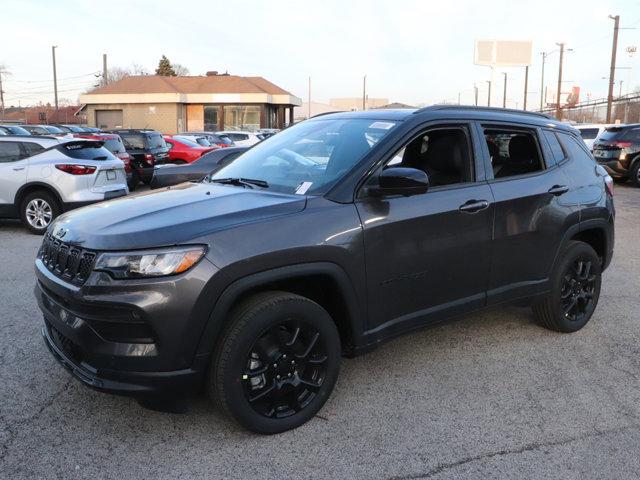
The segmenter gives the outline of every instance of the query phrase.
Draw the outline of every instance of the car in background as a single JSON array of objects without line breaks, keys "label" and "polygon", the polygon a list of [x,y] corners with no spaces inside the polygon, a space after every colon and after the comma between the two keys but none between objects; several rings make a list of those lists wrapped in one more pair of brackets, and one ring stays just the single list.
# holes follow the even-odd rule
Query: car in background
[{"label": "car in background", "polygon": [[220,147],[208,146],[210,147],[205,147],[200,145],[194,140],[184,137],[179,137],[165,136],[164,139],[169,148],[169,162],[175,164],[180,164],[191,163],[198,159],[205,154]]},{"label": "car in background", "polygon": [[33,135],[51,135],[62,136],[67,134],[60,129],[54,126],[50,125],[19,125]]},{"label": "car in background", "polygon": [[580,133],[581,137],[585,143],[587,147],[591,150],[593,149],[593,144],[596,139],[604,130],[613,125],[607,124],[579,124],[577,125],[573,125]]},{"label": "car in background", "polygon": [[216,133],[216,134],[225,136],[229,138],[233,141],[235,145],[240,146],[251,146],[263,140],[265,137],[258,133],[251,132],[245,131],[221,131]]},{"label": "car in background", "polygon": [[266,128],[262,128],[264,129],[259,129],[256,133],[264,139],[274,135],[280,131],[280,129]]},{"label": "car in background", "polygon": [[0,125],[0,131],[3,131],[5,134],[10,135],[17,135],[28,136],[32,134],[27,130],[22,127],[15,125],[10,125],[2,124],[4,125]]},{"label": "car in background", "polygon": [[178,135],[173,135],[172,138],[180,139],[182,138],[187,140],[191,142],[195,142],[199,145],[203,147],[210,147],[215,144],[213,144],[206,138],[204,136],[188,135],[176,134]]},{"label": "car in background", "polygon": [[167,164],[154,167],[153,177],[150,184],[151,189],[154,189],[166,187],[189,181],[197,181],[202,179],[217,169],[230,163],[247,150],[250,147],[232,147],[228,148],[220,148],[207,153],[192,163],[184,165],[173,165]]},{"label": "car in background", "polygon": [[67,133],[85,133],[88,131],[84,128],[76,125],[61,125],[55,124],[57,125],[51,125],[61,130],[62,132]]},{"label": "car in background", "polygon": [[43,234],[58,215],[68,210],[104,200],[126,195],[128,191],[123,163],[102,146],[102,142],[70,137],[57,138],[49,136],[20,136],[9,135],[0,137],[0,218],[20,218],[25,226],[34,234]]},{"label": "car in background", "polygon": [[146,184],[150,183],[153,173],[153,169],[156,164],[161,164],[169,161],[169,149],[161,133],[154,130],[142,129],[114,129],[103,133],[112,133],[120,136],[124,144],[127,153],[131,155],[131,164],[137,175],[139,180]]},{"label": "car in background", "polygon": [[640,187],[640,124],[629,124],[627,125],[619,125],[607,127],[597,138],[593,145],[593,155],[598,164],[604,167],[609,174],[616,182],[621,183],[630,180],[635,186]]},{"label": "car in background", "polygon": [[86,132],[93,133],[99,133],[103,131],[99,128],[95,127],[84,126],[82,127]]},{"label": "car in background", "polygon": [[202,132],[189,132],[179,133],[178,135],[182,136],[186,136],[200,138],[205,138],[211,145],[215,145],[224,148],[234,146],[234,142],[229,137],[224,135],[211,132],[204,131]]},{"label": "car in background", "polygon": [[128,185],[130,191],[133,191],[140,181],[138,174],[132,167],[131,163],[132,159],[131,155],[127,152],[120,136],[116,134],[102,133],[74,133],[73,136],[77,138],[82,138],[99,141],[103,141],[103,146],[119,159],[123,161]]}]

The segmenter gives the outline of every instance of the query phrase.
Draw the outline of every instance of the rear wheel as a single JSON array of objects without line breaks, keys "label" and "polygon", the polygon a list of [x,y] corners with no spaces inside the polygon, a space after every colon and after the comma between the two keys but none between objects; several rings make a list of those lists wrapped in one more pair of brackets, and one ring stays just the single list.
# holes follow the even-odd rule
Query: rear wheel
[{"label": "rear wheel", "polygon": [[21,202],[20,213],[22,221],[28,230],[35,234],[43,235],[50,224],[61,212],[61,208],[58,202],[54,196],[48,192],[44,191],[37,191],[28,194]]},{"label": "rear wheel", "polygon": [[338,375],[341,353],[339,336],[335,325],[328,313],[318,304],[304,297],[284,292],[266,292],[250,298],[235,310],[229,327],[218,346],[210,373],[208,385],[210,395],[232,416],[244,427],[257,433],[274,434],[298,427],[313,417],[325,403],[334,387]]},{"label": "rear wheel", "polygon": [[574,332],[583,328],[590,319],[597,305],[601,286],[601,261],[592,247],[585,243],[577,241],[571,241],[562,252],[551,279],[552,292],[544,299],[533,305],[533,311],[540,324],[549,329],[561,332]]},{"label": "rear wheel", "polygon": [[633,165],[633,166],[630,173],[630,178],[635,187],[640,187],[640,158],[638,158]]},{"label": "rear wheel", "polygon": [[128,188],[132,193],[140,182],[140,180],[138,172],[134,169],[131,173],[131,176],[128,182]]}]

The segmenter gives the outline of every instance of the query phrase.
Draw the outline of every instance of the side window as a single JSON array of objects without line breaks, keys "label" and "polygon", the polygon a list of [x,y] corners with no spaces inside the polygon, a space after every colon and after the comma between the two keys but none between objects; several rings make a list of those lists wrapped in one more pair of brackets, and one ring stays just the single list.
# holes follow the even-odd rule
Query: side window
[{"label": "side window", "polygon": [[126,149],[145,149],[144,136],[136,134],[132,135],[124,135],[120,134]]},{"label": "side window", "polygon": [[544,170],[544,164],[542,160],[535,133],[519,129],[484,127],[485,138],[490,156],[493,174],[496,179],[514,176],[524,175]]},{"label": "side window", "polygon": [[583,144],[581,146],[581,142],[571,135],[563,132],[558,132],[558,137],[564,149],[571,158],[579,159],[584,158],[589,159],[592,163],[593,161],[590,155],[588,155]]},{"label": "side window", "polygon": [[443,128],[429,130],[418,135],[394,155],[385,167],[401,167],[414,168],[425,171],[429,178],[429,184],[433,187],[444,186],[470,182],[474,182],[474,171],[469,138],[466,129],[460,128]]},{"label": "side window", "polygon": [[562,162],[566,157],[564,152],[554,132],[543,130],[543,134],[549,145],[554,161],[558,164]]},{"label": "side window", "polygon": [[26,152],[26,156],[29,157],[37,154],[43,151],[44,147],[36,143],[30,142],[22,142],[22,145]]},{"label": "side window", "polygon": [[23,157],[20,146],[20,142],[0,142],[0,163],[5,163],[14,162],[22,159]]}]

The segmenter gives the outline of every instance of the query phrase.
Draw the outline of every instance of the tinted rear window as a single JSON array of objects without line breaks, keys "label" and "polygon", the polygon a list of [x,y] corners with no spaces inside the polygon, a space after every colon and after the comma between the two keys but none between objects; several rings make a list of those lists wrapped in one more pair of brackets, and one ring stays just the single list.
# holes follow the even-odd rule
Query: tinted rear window
[{"label": "tinted rear window", "polygon": [[139,134],[120,134],[120,135],[125,146],[130,149],[145,149],[145,139],[143,135]]},{"label": "tinted rear window", "polygon": [[610,140],[617,140],[621,139],[628,130],[620,128],[610,128],[602,132],[599,137],[599,140],[609,141]]},{"label": "tinted rear window", "polygon": [[597,128],[580,128],[579,131],[583,139],[594,139],[597,137],[599,129]]},{"label": "tinted rear window", "polygon": [[119,153],[123,153],[125,152],[125,148],[120,138],[115,138],[111,139],[107,139],[104,143],[104,147],[108,149],[111,152],[115,154]]},{"label": "tinted rear window", "polygon": [[163,137],[159,134],[152,134],[147,137],[148,144],[148,148],[150,149],[167,148],[167,146],[165,142]]},{"label": "tinted rear window", "polygon": [[99,145],[99,143],[91,142],[83,142],[81,143],[69,143],[60,145],[60,147],[65,154],[70,157],[75,159],[96,160],[105,160],[113,158],[112,154],[104,147]]}]

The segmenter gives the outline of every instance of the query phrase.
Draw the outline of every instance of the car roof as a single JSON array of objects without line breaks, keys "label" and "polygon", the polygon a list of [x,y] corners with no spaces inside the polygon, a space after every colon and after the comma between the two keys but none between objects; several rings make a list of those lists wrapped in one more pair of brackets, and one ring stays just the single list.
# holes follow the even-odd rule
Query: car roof
[{"label": "car roof", "polygon": [[216,131],[215,134],[223,134],[227,133],[240,134],[251,134],[255,135],[257,133],[255,132],[246,131],[236,130],[226,130],[222,131]]},{"label": "car roof", "polygon": [[59,137],[55,137],[46,135],[32,135],[28,136],[24,135],[16,135],[11,134],[7,135],[0,136],[0,141],[12,141],[29,142],[42,143],[40,142],[49,143],[52,145],[63,143],[63,138]]},{"label": "car roof", "polygon": [[495,121],[502,121],[528,124],[538,126],[548,126],[573,132],[577,131],[574,127],[559,121],[543,113],[519,110],[490,107],[483,107],[456,105],[435,105],[419,109],[379,109],[351,112],[335,112],[317,115],[308,120],[312,121],[316,119],[338,119],[345,118],[397,121],[404,121],[415,118],[423,121],[454,118],[468,120]]}]

